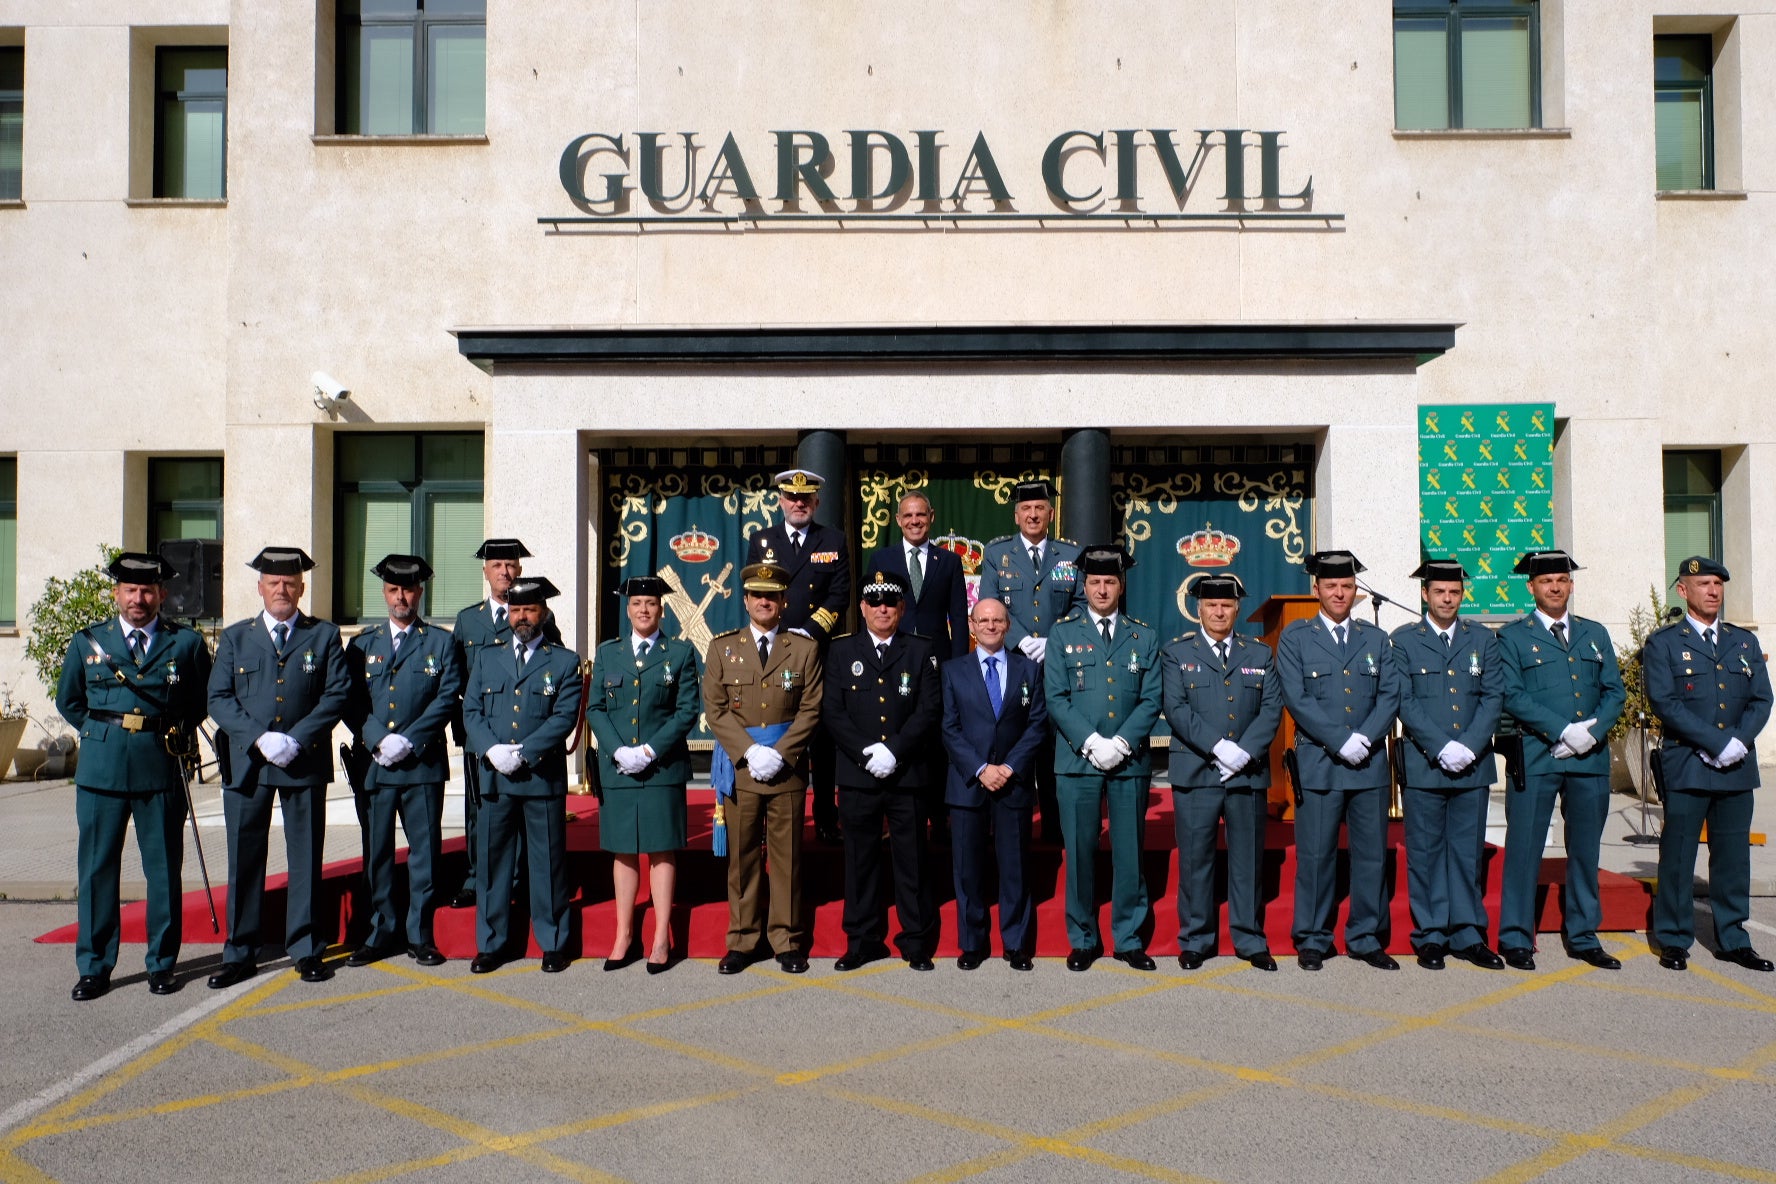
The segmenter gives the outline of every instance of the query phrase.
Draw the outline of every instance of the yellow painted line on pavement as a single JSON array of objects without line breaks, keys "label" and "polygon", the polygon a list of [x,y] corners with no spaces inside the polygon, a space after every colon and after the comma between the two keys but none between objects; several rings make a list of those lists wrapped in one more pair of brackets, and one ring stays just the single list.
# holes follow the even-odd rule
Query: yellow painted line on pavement
[{"label": "yellow painted line on pavement", "polygon": [[[1587,981],[1586,986],[1594,990],[1665,1002],[1673,1002],[1697,1006],[1714,1007],[1765,1013],[1776,1011],[1776,996],[1754,994],[1752,999],[1725,998],[1699,995],[1680,991],[1649,988],[1626,983],[1612,982],[1601,977]],[[1711,972],[1700,976],[1719,982],[1724,976]],[[1691,973],[1700,972],[1707,969],[1692,962]],[[1727,982],[1735,986],[1741,986],[1728,977]]]},{"label": "yellow painted line on pavement", "polygon": [[54,1178],[47,1175],[32,1165],[19,1158],[11,1151],[0,1151],[0,1180],[8,1184],[57,1184]]},{"label": "yellow painted line on pavement", "polygon": [[1485,1040],[1515,1043],[1546,1050],[1622,1061],[1647,1067],[1668,1069],[1697,1074],[1722,1076],[1734,1080],[1749,1080],[1755,1076],[1748,1071],[1707,1065],[1703,1063],[1654,1056],[1629,1049],[1559,1040],[1513,1030],[1475,1025],[1446,1024],[1444,1030]]}]

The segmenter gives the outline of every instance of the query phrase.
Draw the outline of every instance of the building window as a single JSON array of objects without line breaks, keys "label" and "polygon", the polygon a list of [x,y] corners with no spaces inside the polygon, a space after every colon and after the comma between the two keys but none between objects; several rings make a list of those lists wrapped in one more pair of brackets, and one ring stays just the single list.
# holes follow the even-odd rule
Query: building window
[{"label": "building window", "polygon": [[0,457],[0,625],[9,626],[16,625],[17,561],[17,459]]},{"label": "building window", "polygon": [[412,553],[426,557],[436,571],[421,611],[432,616],[451,614],[482,596],[481,571],[474,554],[482,537],[484,473],[482,433],[339,434],[336,445],[336,545],[335,586],[336,619],[346,623],[379,619],[385,611],[380,579],[368,570],[387,553]]},{"label": "building window", "polygon": [[1400,129],[1520,129],[1540,126],[1540,33],[1536,0],[1418,0],[1394,5],[1396,93],[1395,126]]},{"label": "building window", "polygon": [[22,199],[23,59],[23,49],[19,47],[0,47],[0,201],[17,201]]},{"label": "building window", "polygon": [[222,533],[223,461],[219,458],[156,458],[149,461],[149,550],[156,551],[163,541],[184,539],[221,540]]},{"label": "building window", "polygon": [[1707,35],[1655,35],[1655,122],[1658,190],[1697,190],[1714,188],[1712,93],[1713,39]]},{"label": "building window", "polygon": [[485,0],[340,0],[338,46],[337,125],[344,134],[379,135],[482,135],[485,131],[486,56]]},{"label": "building window", "polygon": [[226,137],[227,47],[161,47],[156,54],[156,145],[153,195],[158,198],[221,200],[226,197]]},{"label": "building window", "polygon": [[1665,549],[1667,582],[1676,579],[1678,563],[1690,555],[1704,555],[1719,560],[1722,556],[1721,453],[1715,450],[1665,451],[1663,458]]}]

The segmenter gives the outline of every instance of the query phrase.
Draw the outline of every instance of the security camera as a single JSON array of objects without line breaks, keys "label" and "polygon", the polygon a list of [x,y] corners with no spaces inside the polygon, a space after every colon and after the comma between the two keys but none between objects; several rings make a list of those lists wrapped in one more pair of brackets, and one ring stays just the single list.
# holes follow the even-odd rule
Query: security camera
[{"label": "security camera", "polygon": [[349,400],[351,392],[341,383],[324,372],[316,371],[310,378],[315,390],[314,403],[318,408],[331,413],[335,412],[339,404]]}]

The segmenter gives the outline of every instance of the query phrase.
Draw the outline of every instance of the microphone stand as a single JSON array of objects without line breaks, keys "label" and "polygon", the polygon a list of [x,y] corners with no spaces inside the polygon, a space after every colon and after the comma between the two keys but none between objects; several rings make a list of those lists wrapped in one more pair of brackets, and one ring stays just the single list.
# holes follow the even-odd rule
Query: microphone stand
[{"label": "microphone stand", "polygon": [[1382,605],[1390,605],[1408,612],[1415,616],[1421,615],[1400,602],[1396,601],[1358,580],[1357,587],[1369,596],[1372,602],[1373,623],[1380,628],[1380,613]]}]

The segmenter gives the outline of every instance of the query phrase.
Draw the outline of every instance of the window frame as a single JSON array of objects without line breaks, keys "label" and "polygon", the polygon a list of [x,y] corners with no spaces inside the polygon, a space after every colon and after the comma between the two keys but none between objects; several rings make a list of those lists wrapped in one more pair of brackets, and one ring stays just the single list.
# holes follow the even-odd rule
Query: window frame
[{"label": "window frame", "polygon": [[17,57],[19,84],[17,88],[8,87],[0,88],[0,103],[16,103],[20,122],[20,153],[19,166],[16,178],[16,192],[10,192],[4,184],[0,184],[0,203],[23,202],[23,148],[24,78],[25,66],[23,46],[0,45],[0,58]]},{"label": "window frame", "polygon": [[[480,480],[460,478],[427,479],[424,472],[425,439],[444,437],[473,438],[485,447],[485,433],[470,431],[435,430],[429,431],[378,433],[335,433],[335,471],[333,595],[333,621],[341,625],[366,625],[384,618],[383,606],[362,606],[375,609],[367,616],[348,617],[345,612],[349,582],[363,579],[363,571],[347,571],[344,554],[347,508],[353,494],[405,494],[409,503],[409,545],[417,547],[428,535],[431,524],[431,496],[441,494],[479,493],[485,510],[486,483],[485,472]],[[341,476],[340,456],[348,441],[371,436],[406,438],[412,444],[414,481],[397,480],[348,481]],[[436,581],[428,581],[418,612],[428,620],[439,613],[432,601]],[[381,556],[365,556],[366,564],[374,564]],[[435,557],[426,556],[436,570],[438,563]],[[444,610],[453,614],[460,605]]]},{"label": "window frame", "polygon": [[0,554],[0,580],[5,582],[6,590],[13,597],[12,614],[0,617],[0,628],[15,629],[18,624],[17,602],[18,584],[17,538],[18,508],[17,491],[18,459],[16,455],[0,456],[0,468],[11,467],[11,482],[0,482],[0,520],[10,519],[13,525],[13,535],[11,555]]},{"label": "window frame", "polygon": [[[1441,16],[1447,21],[1444,42],[1446,57],[1448,120],[1443,128],[1406,128],[1399,125],[1399,76],[1397,55],[1395,59],[1394,99],[1394,130],[1411,132],[1464,131],[1501,132],[1543,129],[1542,25],[1543,7],[1541,0],[1520,3],[1503,0],[1395,0],[1391,18],[1395,23],[1402,18],[1427,20]],[[1461,30],[1464,17],[1491,18],[1528,15],[1529,121],[1524,128],[1469,128],[1462,117],[1462,99]]]},{"label": "window frame", "polygon": [[[1654,38],[1654,61],[1655,65],[1654,94],[1655,108],[1661,93],[1699,94],[1701,99],[1702,129],[1702,173],[1700,186],[1668,189],[1658,185],[1655,172],[1655,188],[1660,192],[1710,191],[1716,189],[1714,93],[1715,55],[1715,37],[1706,33],[1655,33]],[[1698,43],[1706,46],[1706,71],[1702,81],[1674,80],[1661,81],[1657,76],[1658,48],[1661,41]],[[1657,120],[1655,115],[1655,171],[1658,162]]]},{"label": "window frame", "polygon": [[[221,542],[224,536],[223,492],[226,478],[224,457],[207,455],[186,456],[158,456],[148,458],[148,516],[146,528],[149,552],[157,552],[161,542],[170,541],[160,536],[156,526],[162,512],[214,512],[217,529],[214,541]],[[164,498],[160,497],[162,465],[193,462],[215,463],[218,480],[216,498]]]},{"label": "window frame", "polygon": [[[226,201],[228,188],[228,106],[227,97],[228,45],[155,45],[153,99],[152,197],[156,200]],[[171,195],[167,191],[164,149],[166,144],[166,103],[168,99],[180,104],[197,101],[220,101],[222,108],[222,144],[219,194],[214,197],[192,198],[185,194]],[[215,52],[221,55],[224,79],[222,91],[169,91],[164,80],[165,60],[169,53]]]},{"label": "window frame", "polygon": [[[358,14],[349,13],[346,4],[340,2],[336,19],[337,63],[335,85],[335,126],[342,135],[398,138],[443,135],[485,136],[485,116],[479,133],[440,133],[433,131],[428,44],[432,29],[475,27],[482,29],[484,47],[487,18],[485,3],[479,15],[456,13],[428,15],[423,0],[416,0],[413,13],[364,15],[360,4]],[[411,28],[410,46],[412,73],[411,114],[412,130],[401,132],[365,131],[363,105],[365,91],[362,82],[364,28],[398,28],[404,26]],[[354,45],[360,73],[357,88],[359,111],[348,111],[348,98],[353,88],[348,85],[343,71],[354,55],[347,48]]]},{"label": "window frame", "polygon": [[[1726,461],[1721,449],[1667,448],[1661,454],[1662,537],[1667,533],[1669,517],[1673,512],[1703,508],[1709,511],[1710,524],[1708,555],[1718,561],[1724,556],[1724,490]],[[1667,464],[1673,457],[1706,458],[1700,468],[1711,475],[1714,488],[1712,493],[1671,492],[1666,473]],[[1678,574],[1673,570],[1667,573],[1668,582]],[[1667,553],[1667,563],[1675,561]],[[1677,556],[1679,562],[1684,556]]]}]

